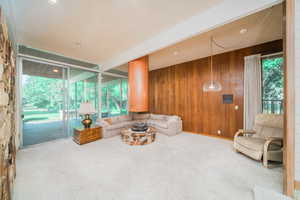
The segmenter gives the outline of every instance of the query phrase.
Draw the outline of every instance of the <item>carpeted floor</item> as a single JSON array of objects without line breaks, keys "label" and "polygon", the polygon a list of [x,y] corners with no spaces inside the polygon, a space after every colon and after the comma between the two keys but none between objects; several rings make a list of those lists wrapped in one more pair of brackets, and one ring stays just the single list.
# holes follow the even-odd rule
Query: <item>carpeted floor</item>
[{"label": "carpeted floor", "polygon": [[129,146],[125,144],[117,137],[101,140],[81,146],[77,145],[70,139],[64,139],[42,144],[22,150],[17,154],[17,175],[14,200],[127,200],[236,200],[253,200],[253,187],[260,186],[281,193],[282,177],[282,172],[281,168],[267,169],[259,163],[233,151],[232,142],[224,140],[198,135],[184,133],[173,137],[169,137],[159,134],[155,143],[144,146]]}]

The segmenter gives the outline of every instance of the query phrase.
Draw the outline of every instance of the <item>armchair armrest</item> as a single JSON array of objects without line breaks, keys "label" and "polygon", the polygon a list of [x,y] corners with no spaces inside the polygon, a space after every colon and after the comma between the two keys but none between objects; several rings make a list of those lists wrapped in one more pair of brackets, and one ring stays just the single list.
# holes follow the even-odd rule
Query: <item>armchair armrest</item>
[{"label": "armchair armrest", "polygon": [[268,137],[267,140],[270,141],[268,140],[273,141],[283,141],[283,138],[279,137]]},{"label": "armchair armrest", "polygon": [[[277,137],[268,137],[266,140],[265,145],[264,143],[263,154],[263,165],[266,167],[270,166],[268,164],[268,154],[269,148],[272,143],[274,143],[281,146],[281,149],[283,146],[283,138]],[[282,152],[282,148],[281,150]]]},{"label": "armchair armrest", "polygon": [[252,135],[256,133],[256,131],[252,130],[247,130],[239,129],[235,135],[235,137],[242,136],[246,134],[251,134]]},{"label": "armchair armrest", "polygon": [[265,147],[267,151],[268,149],[268,148],[271,143],[275,143],[281,145],[282,147],[283,143],[283,138],[277,137],[268,137],[266,140],[264,147]]}]

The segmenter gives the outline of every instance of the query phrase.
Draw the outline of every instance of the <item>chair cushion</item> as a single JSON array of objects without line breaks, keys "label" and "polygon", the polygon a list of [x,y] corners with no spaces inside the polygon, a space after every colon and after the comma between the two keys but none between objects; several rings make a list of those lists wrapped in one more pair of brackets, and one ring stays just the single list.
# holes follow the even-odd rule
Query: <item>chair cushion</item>
[{"label": "chair cushion", "polygon": [[284,122],[283,121],[283,115],[272,114],[268,114],[260,113],[262,114],[257,114],[255,119],[255,123],[256,125],[260,125],[266,127],[278,128],[283,129]]},{"label": "chair cushion", "polygon": [[147,124],[150,126],[161,128],[163,128],[167,129],[168,128],[168,124],[164,121],[154,120],[151,119],[147,121]]},{"label": "chair cushion", "polygon": [[[259,151],[263,151],[264,145],[266,141],[266,140],[262,138],[252,137],[248,137],[240,136],[235,138],[235,142],[243,146],[253,150]],[[273,144],[273,143],[269,146],[269,150],[277,150],[281,149],[281,146],[277,144]]]},{"label": "chair cushion", "polygon": [[257,124],[255,127],[255,128],[257,131],[255,135],[253,136],[255,137],[259,137],[265,139],[271,137],[276,137],[283,138],[283,129],[281,128],[277,128],[265,126],[262,126]]}]

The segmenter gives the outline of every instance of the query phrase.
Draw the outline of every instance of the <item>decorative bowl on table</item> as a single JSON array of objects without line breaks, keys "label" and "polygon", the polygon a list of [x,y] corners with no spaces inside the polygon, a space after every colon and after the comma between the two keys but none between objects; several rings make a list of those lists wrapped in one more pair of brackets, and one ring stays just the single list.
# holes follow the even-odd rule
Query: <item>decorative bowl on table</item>
[{"label": "decorative bowl on table", "polygon": [[145,123],[137,123],[133,124],[133,125],[131,129],[133,131],[140,132],[144,132],[148,130],[148,125]]}]

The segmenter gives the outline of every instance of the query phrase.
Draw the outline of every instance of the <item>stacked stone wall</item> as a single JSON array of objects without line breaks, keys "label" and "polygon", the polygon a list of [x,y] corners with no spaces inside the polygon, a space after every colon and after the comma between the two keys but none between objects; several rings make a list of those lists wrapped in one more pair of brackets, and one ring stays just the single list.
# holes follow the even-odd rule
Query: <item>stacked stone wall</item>
[{"label": "stacked stone wall", "polygon": [[14,53],[13,48],[12,41],[9,40],[8,29],[3,14],[0,9],[0,77],[0,200],[11,200],[13,183],[16,175],[16,167],[15,163],[16,153],[16,141],[17,141],[15,121],[15,105],[16,100],[15,99],[16,95],[15,91],[16,63],[16,57]]}]

